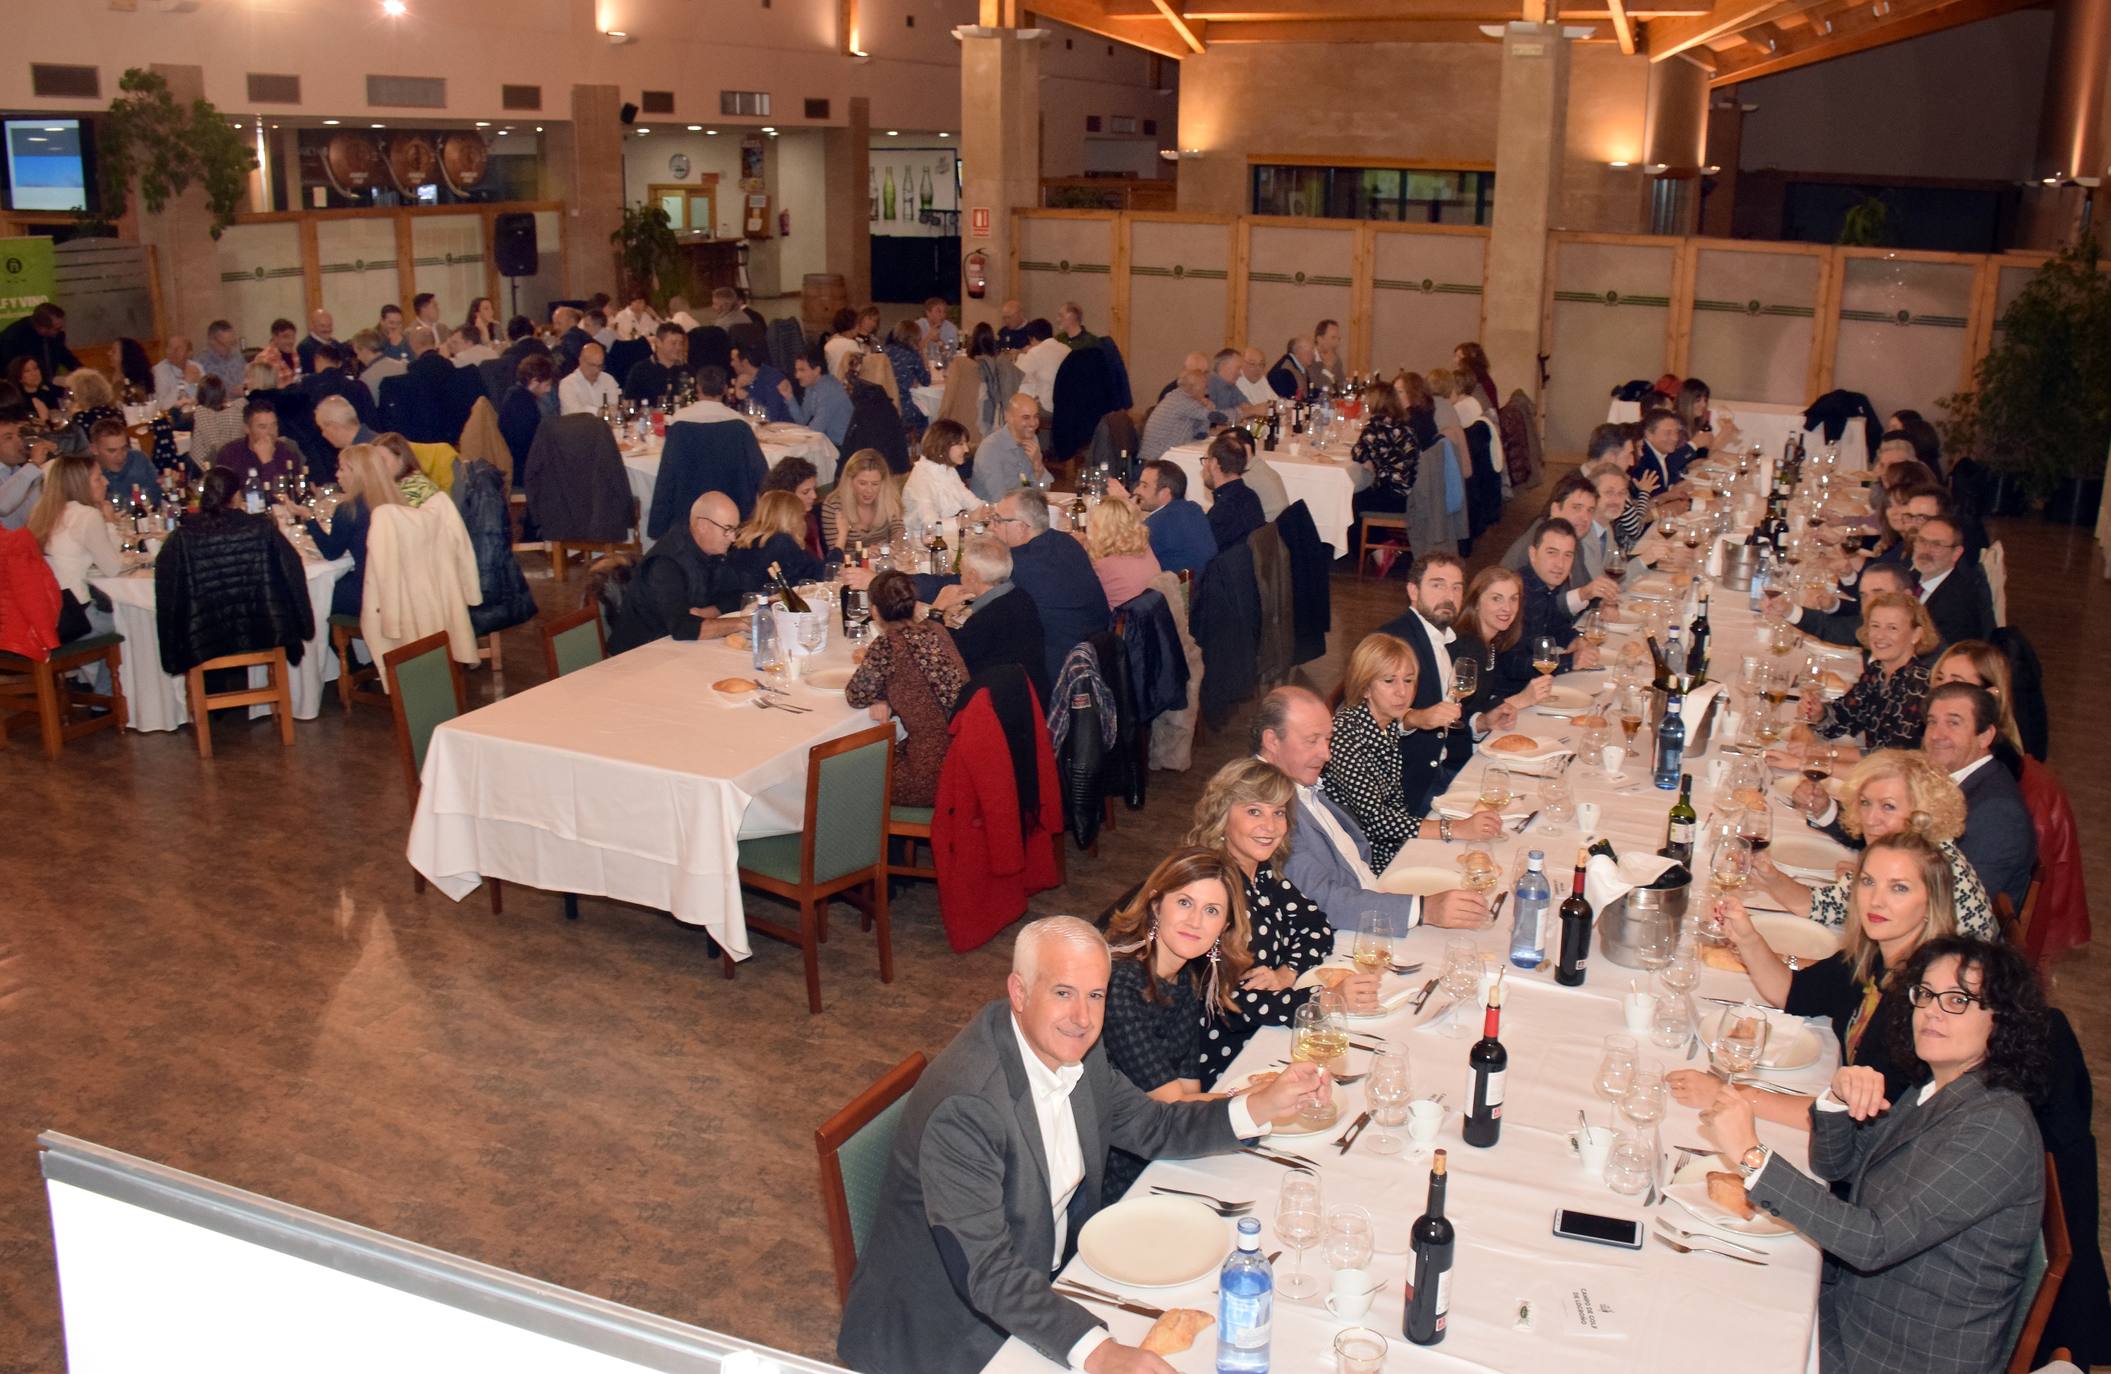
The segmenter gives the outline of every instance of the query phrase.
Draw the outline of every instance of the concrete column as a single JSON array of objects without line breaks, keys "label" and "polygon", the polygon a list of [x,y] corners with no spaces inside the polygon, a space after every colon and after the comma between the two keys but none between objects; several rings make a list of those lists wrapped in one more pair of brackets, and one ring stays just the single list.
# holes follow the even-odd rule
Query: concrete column
[{"label": "concrete column", "polygon": [[1737,191],[1740,172],[1743,107],[1739,87],[1733,87],[1713,95],[1707,125],[1705,163],[1719,168],[1713,179],[1714,186],[1702,205],[1700,233],[1710,237],[1735,237]]},{"label": "concrete column", "polygon": [[1497,176],[1491,230],[1486,249],[1484,315],[1481,340],[1500,383],[1537,395],[1543,297],[1547,279],[1547,236],[1557,210],[1565,131],[1570,52],[1558,25],[1509,24],[1505,35],[1501,65],[1496,154]]},{"label": "concrete column", "polygon": [[[210,235],[211,216],[202,187],[196,185],[167,201],[159,212],[149,212],[140,201],[136,185],[130,191],[127,217],[136,222],[138,239],[151,248],[160,283],[163,329],[201,338],[205,325],[223,312],[216,244]],[[152,70],[167,80],[173,98],[180,108],[205,97],[202,66],[153,64]]]},{"label": "concrete column", "polygon": [[572,88],[570,124],[549,123],[544,134],[544,153],[553,194],[566,203],[563,232],[567,240],[565,256],[568,268],[563,286],[565,296],[578,300],[600,290],[619,297],[629,284],[621,282],[611,235],[620,227],[625,200],[623,128],[620,117],[621,90],[615,85],[576,85]]},{"label": "concrete column", "polygon": [[[980,250],[988,257],[988,290],[981,300],[962,298],[962,324],[998,323],[1003,300],[1018,293],[1011,273],[1012,239],[1010,210],[1038,206],[1040,172],[1040,30],[964,27],[954,30],[961,43],[962,122],[961,145],[963,187],[962,256]],[[987,239],[973,237],[973,217],[977,208],[989,211],[990,233]]]},{"label": "concrete column", "polygon": [[[848,298],[855,308],[871,300],[871,261],[868,193],[870,133],[870,100],[864,96],[854,96],[847,100],[847,125],[828,129],[823,133],[823,154],[826,186],[824,211],[825,231],[824,258],[826,271],[843,276]],[[804,282],[783,281],[780,289],[788,293],[801,292]]]}]

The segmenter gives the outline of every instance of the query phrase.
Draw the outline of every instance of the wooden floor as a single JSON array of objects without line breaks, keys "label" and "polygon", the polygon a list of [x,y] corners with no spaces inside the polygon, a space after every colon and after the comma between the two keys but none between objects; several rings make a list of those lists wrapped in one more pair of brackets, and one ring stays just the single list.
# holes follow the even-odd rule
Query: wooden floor
[{"label": "wooden floor", "polygon": [[[696,933],[661,915],[589,899],[577,924],[563,921],[557,896],[514,889],[497,918],[483,901],[414,896],[402,854],[409,809],[386,715],[366,709],[346,719],[333,704],[285,750],[267,723],[215,725],[216,760],[201,764],[187,735],[96,735],[50,766],[19,736],[0,764],[10,834],[0,855],[0,1374],[63,1369],[49,1226],[32,1147],[40,1129],[71,1134],[522,1273],[813,1356],[831,1357],[837,1315],[811,1141],[814,1127],[857,1088],[912,1050],[936,1051],[1002,983],[1009,942],[955,956],[942,941],[929,888],[910,889],[896,904],[897,981],[880,987],[869,942],[841,919],[822,957],[826,1014],[807,1016],[797,952],[765,941],[727,984]],[[2072,791],[2102,926],[2111,926],[2110,590],[2083,530],[2014,521],[1997,530],[2009,549],[2011,616],[2035,638],[2050,677],[2055,762]],[[1147,811],[1122,814],[1096,859],[1072,855],[1069,887],[1037,898],[1034,911],[1095,913],[1144,873],[1187,818],[1204,777],[1243,745],[1244,729],[1205,740],[1189,774],[1154,774]],[[2097,1073],[2099,1139],[2111,1128],[2111,938],[2059,966],[2056,997],[2073,1018]],[[1330,688],[1355,637],[1403,609],[1402,587],[1340,576],[1329,656],[1306,670],[1317,687]],[[508,635],[508,688],[522,690],[541,677],[539,641],[526,629]],[[1523,497],[1470,563],[1490,562],[1538,503]],[[567,593],[539,580],[545,612],[569,609]]]}]

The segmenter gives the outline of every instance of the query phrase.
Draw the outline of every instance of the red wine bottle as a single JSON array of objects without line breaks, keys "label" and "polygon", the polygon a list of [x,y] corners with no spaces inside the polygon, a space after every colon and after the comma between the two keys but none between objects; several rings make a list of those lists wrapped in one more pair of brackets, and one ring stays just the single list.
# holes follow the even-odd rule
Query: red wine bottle
[{"label": "red wine bottle", "polygon": [[1408,1341],[1420,1345],[1435,1345],[1444,1339],[1448,1323],[1449,1287],[1455,1244],[1454,1228],[1444,1213],[1447,1184],[1447,1151],[1436,1149],[1429,1181],[1427,1209],[1414,1223],[1411,1233],[1412,1266],[1406,1294],[1403,1331]]},{"label": "red wine bottle", "polygon": [[1560,956],[1555,975],[1556,981],[1564,986],[1578,986],[1584,983],[1593,925],[1593,912],[1585,896],[1586,867],[1589,855],[1588,849],[1579,849],[1574,873],[1572,893],[1560,906]]},{"label": "red wine bottle", "polygon": [[1499,980],[1489,989],[1484,1024],[1484,1035],[1469,1051],[1469,1083],[1467,1110],[1463,1126],[1463,1136],[1466,1143],[1479,1148],[1491,1148],[1499,1140],[1507,1063],[1507,1052],[1498,1039],[1502,986]]}]

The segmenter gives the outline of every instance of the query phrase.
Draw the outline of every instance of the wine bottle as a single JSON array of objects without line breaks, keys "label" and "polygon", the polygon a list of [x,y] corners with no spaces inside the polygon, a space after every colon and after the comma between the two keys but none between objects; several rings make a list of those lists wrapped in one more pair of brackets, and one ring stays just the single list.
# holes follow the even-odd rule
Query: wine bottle
[{"label": "wine bottle", "polygon": [[1466,1143],[1477,1148],[1491,1148],[1499,1140],[1507,1063],[1507,1052],[1498,1039],[1502,986],[1500,979],[1490,986],[1487,996],[1483,1036],[1469,1050],[1469,1083],[1466,1114],[1462,1134]]},{"label": "wine bottle", "polygon": [[1420,1345],[1435,1345],[1444,1339],[1448,1321],[1449,1284],[1455,1246],[1454,1228],[1444,1213],[1448,1176],[1447,1150],[1434,1151],[1426,1211],[1415,1221],[1411,1233],[1412,1266],[1406,1293],[1403,1332],[1410,1342]]},{"label": "wine bottle", "polygon": [[1560,955],[1555,976],[1557,982],[1566,986],[1578,986],[1584,983],[1593,925],[1593,912],[1585,896],[1586,867],[1589,856],[1588,849],[1579,849],[1574,870],[1572,892],[1560,907]]},{"label": "wine bottle", "polygon": [[774,561],[768,566],[772,581],[777,584],[779,601],[787,611],[795,613],[806,613],[811,609],[805,600],[789,583],[784,580],[780,565]]},{"label": "wine bottle", "polygon": [[1602,856],[1612,860],[1617,864],[1618,856],[1614,847],[1609,840],[1601,837],[1590,844],[1587,853],[1593,857]]},{"label": "wine bottle", "polygon": [[1691,639],[1686,662],[1686,672],[1692,683],[1696,685],[1705,679],[1708,644],[1711,630],[1708,614],[1709,595],[1704,589],[1700,595],[1697,613],[1690,627]]},{"label": "wine bottle", "polygon": [[1697,814],[1691,802],[1693,780],[1691,773],[1682,773],[1680,780],[1680,794],[1668,814],[1666,846],[1662,852],[1690,868],[1692,864],[1694,843],[1697,827]]}]

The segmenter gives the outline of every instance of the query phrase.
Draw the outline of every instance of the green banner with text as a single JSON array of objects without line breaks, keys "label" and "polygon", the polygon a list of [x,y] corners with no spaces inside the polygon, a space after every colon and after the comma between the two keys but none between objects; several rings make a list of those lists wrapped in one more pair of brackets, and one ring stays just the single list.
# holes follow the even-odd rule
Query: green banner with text
[{"label": "green banner with text", "polygon": [[53,240],[47,237],[0,238],[0,328],[30,314],[39,305],[53,298],[55,287],[55,264]]}]

